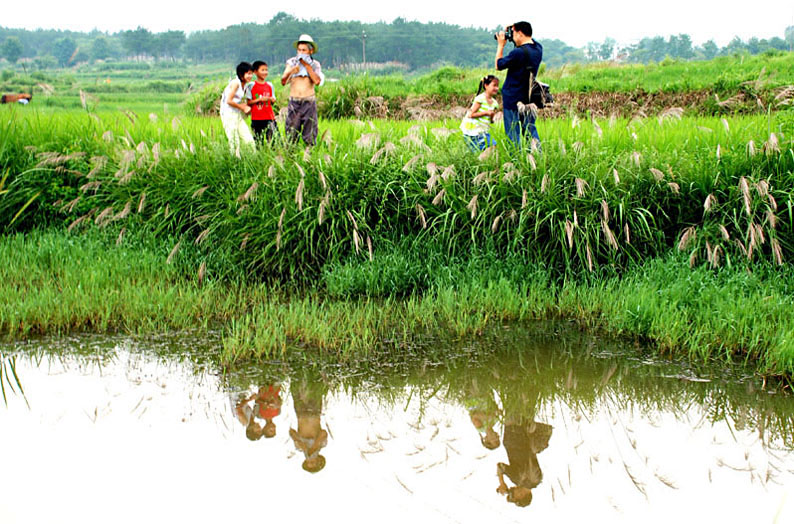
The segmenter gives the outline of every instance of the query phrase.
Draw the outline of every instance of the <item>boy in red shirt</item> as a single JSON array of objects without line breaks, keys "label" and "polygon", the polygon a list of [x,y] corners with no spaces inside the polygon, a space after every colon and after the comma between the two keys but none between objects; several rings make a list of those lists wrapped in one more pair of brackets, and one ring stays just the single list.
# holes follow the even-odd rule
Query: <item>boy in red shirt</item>
[{"label": "boy in red shirt", "polygon": [[274,89],[272,83],[266,81],[268,74],[268,65],[262,61],[255,61],[252,65],[256,79],[255,81],[246,86],[245,96],[247,103],[251,108],[252,128],[255,140],[262,145],[263,141],[263,132],[269,142],[277,131],[273,108],[273,104],[276,100],[274,96]]}]

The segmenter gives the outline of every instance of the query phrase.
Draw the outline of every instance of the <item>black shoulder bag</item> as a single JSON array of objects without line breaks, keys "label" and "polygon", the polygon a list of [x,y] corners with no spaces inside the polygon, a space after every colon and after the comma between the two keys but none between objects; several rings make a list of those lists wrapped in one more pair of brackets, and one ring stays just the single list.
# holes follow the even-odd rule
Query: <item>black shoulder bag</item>
[{"label": "black shoulder bag", "polygon": [[[530,70],[530,83],[529,104],[534,105],[537,109],[541,109],[548,105],[553,104],[554,100],[550,90],[550,85],[537,81],[534,72]],[[529,51],[524,46],[520,46],[529,60]],[[531,65],[527,65],[527,69],[531,69]]]}]

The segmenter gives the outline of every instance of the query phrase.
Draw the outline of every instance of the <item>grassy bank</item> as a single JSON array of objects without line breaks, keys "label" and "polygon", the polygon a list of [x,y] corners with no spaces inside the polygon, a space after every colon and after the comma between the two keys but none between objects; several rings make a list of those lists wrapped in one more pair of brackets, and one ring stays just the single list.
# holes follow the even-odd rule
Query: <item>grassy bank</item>
[{"label": "grassy bank", "polygon": [[[147,333],[191,329],[219,329],[223,334],[223,361],[231,362],[269,357],[303,358],[303,352],[319,350],[343,359],[384,351],[422,351],[422,342],[442,333],[462,337],[475,335],[498,323],[567,318],[587,329],[649,343],[664,353],[701,361],[740,358],[752,362],[762,374],[791,377],[794,372],[794,322],[791,318],[794,280],[790,272],[763,265],[752,272],[734,268],[690,270],[686,257],[670,256],[628,269],[621,276],[607,273],[576,278],[556,278],[540,265],[526,265],[515,259],[481,256],[453,259],[395,252],[381,258],[403,258],[405,270],[394,270],[399,264],[373,265],[355,260],[328,267],[323,277],[310,287],[280,289],[272,284],[197,278],[187,249],[167,262],[169,246],[131,237],[126,244],[116,245],[114,233],[95,231],[79,235],[50,231],[1,237],[0,248],[4,262],[0,274],[0,329],[5,337],[22,338],[43,332],[64,334],[83,331]],[[383,295],[378,283],[401,278],[409,281],[410,273],[427,275],[423,291]]]}]

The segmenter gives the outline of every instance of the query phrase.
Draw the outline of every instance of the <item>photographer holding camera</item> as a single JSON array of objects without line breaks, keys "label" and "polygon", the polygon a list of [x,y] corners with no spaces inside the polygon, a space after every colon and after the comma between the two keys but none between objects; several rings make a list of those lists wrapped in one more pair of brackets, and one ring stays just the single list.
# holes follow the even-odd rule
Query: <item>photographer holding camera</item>
[{"label": "photographer holding camera", "polygon": [[[497,42],[497,48],[495,61],[496,69],[501,71],[507,69],[507,75],[502,88],[502,96],[505,130],[509,139],[520,146],[522,142],[522,138],[528,135],[540,145],[540,140],[535,124],[535,114],[530,111],[519,111],[518,102],[529,105],[530,87],[531,80],[536,77],[542,60],[542,45],[532,39],[532,25],[528,22],[522,21],[516,23],[495,35]],[[516,47],[507,56],[503,57],[506,41],[512,41]]]}]

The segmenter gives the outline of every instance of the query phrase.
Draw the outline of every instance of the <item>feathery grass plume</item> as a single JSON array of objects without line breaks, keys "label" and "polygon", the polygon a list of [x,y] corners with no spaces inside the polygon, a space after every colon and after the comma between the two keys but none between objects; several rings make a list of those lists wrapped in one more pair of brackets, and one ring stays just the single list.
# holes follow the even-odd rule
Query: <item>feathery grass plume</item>
[{"label": "feathery grass plume", "polygon": [[502,214],[501,214],[496,217],[495,218],[492,224],[491,228],[491,232],[494,234],[497,232],[502,219]]},{"label": "feathery grass plume", "polygon": [[205,277],[206,273],[206,261],[202,261],[199,268],[197,275],[198,285],[201,286]]},{"label": "feathery grass plume", "polygon": [[730,241],[730,236],[727,229],[724,225],[720,224],[718,227],[722,237],[725,241]]},{"label": "feathery grass plume", "polygon": [[248,241],[250,237],[250,233],[245,233],[243,236],[240,246],[239,250],[243,251],[246,249]]},{"label": "feathery grass plume", "polygon": [[726,133],[730,133],[730,126],[728,122],[725,118],[721,118],[721,122],[726,132]]},{"label": "feathery grass plume", "polygon": [[455,131],[449,129],[445,127],[437,127],[430,130],[436,139],[441,140],[445,139],[452,135]]},{"label": "feathery grass plume", "polygon": [[522,193],[521,210],[525,209],[528,203],[528,194],[526,189],[524,189],[523,191],[522,189]]},{"label": "feathery grass plume", "polygon": [[209,235],[210,233],[210,229],[208,228],[200,232],[194,242],[197,246],[203,243]]},{"label": "feathery grass plume", "polygon": [[565,156],[567,152],[565,143],[561,137],[559,140],[558,138],[558,145],[560,153],[560,155]]},{"label": "feathery grass plume", "polygon": [[302,211],[303,203],[303,193],[305,185],[305,178],[302,176],[297,187],[295,195],[295,201],[298,207],[298,211]]},{"label": "feathery grass plume", "polygon": [[423,229],[427,229],[426,214],[424,208],[420,204],[416,204],[415,209],[416,211]]},{"label": "feathery grass plume", "polygon": [[758,240],[758,245],[763,245],[766,241],[762,226],[759,224],[755,224],[754,222],[750,224],[754,228],[756,236]]},{"label": "feathery grass plume", "polygon": [[614,234],[608,225],[606,221],[602,220],[601,223],[603,233],[606,240],[611,247],[616,251],[618,250],[618,245]]},{"label": "feathery grass plume", "polygon": [[377,133],[368,133],[366,134],[362,134],[360,138],[355,142],[356,146],[362,149],[368,149],[376,147],[380,141],[380,135]]},{"label": "feathery grass plume", "polygon": [[512,222],[516,222],[518,218],[518,214],[515,209],[511,208],[508,213],[507,218]]},{"label": "feathery grass plume", "polygon": [[779,153],[780,151],[779,141],[775,133],[770,133],[769,139],[764,143],[763,147],[763,151],[768,155],[775,153]]},{"label": "feathery grass plume", "polygon": [[82,185],[79,188],[80,191],[84,193],[90,190],[93,190],[96,194],[96,190],[101,186],[101,182],[99,181],[93,181]]},{"label": "feathery grass plume", "polygon": [[155,164],[159,163],[160,159],[160,155],[161,147],[159,142],[156,143],[152,145],[152,154]]},{"label": "feathery grass plume", "polygon": [[432,203],[433,205],[437,206],[442,202],[445,196],[447,190],[443,189],[433,198]]},{"label": "feathery grass plume", "polygon": [[69,213],[73,212],[73,211],[77,204],[81,199],[81,198],[82,197],[78,196],[67,204],[66,204],[65,208]]},{"label": "feathery grass plume", "polygon": [[698,254],[697,250],[693,250],[689,258],[689,264],[690,268],[694,268],[697,262],[697,254]]},{"label": "feathery grass plume", "polygon": [[697,237],[697,232],[695,226],[690,226],[682,230],[681,236],[677,247],[679,251],[684,251],[690,244],[690,243],[695,241]]},{"label": "feathery grass plume", "polygon": [[589,185],[586,180],[576,177],[574,181],[575,181],[576,191],[576,196],[580,198],[585,196],[586,189]]},{"label": "feathery grass plume", "polygon": [[108,206],[95,218],[94,223],[100,227],[104,227],[108,223],[109,223],[112,218],[113,208],[112,206]]},{"label": "feathery grass plume", "polygon": [[721,159],[721,145],[719,144],[717,144],[716,149],[716,159],[719,160]]},{"label": "feathery grass plume", "polygon": [[513,169],[512,169],[504,173],[502,180],[502,181],[506,183],[510,182],[519,174],[517,170]]},{"label": "feathery grass plume", "polygon": [[181,124],[181,120],[178,116],[174,116],[172,119],[171,124],[172,129],[175,133],[180,128]]},{"label": "feathery grass plume", "polygon": [[328,186],[326,178],[323,172],[322,171],[318,171],[318,179],[324,190],[328,191]]},{"label": "feathery grass plume", "polygon": [[770,241],[772,251],[775,261],[779,265],[783,265],[783,259],[782,250],[777,238],[772,237]]},{"label": "feathery grass plume", "polygon": [[764,180],[761,180],[755,184],[756,191],[758,192],[759,196],[764,197],[768,195],[769,191],[769,185],[768,181]]},{"label": "feathery grass plume", "polygon": [[86,94],[83,90],[79,90],[79,97],[81,104],[82,108],[87,111],[87,98]]},{"label": "feathery grass plume", "polygon": [[439,180],[439,176],[435,173],[430,176],[426,182],[427,190],[428,192],[432,190],[435,186]]},{"label": "feathery grass plume", "polygon": [[626,244],[632,245],[631,244],[631,239],[629,223],[627,221],[624,225],[624,232],[625,240]]},{"label": "feathery grass plume", "polygon": [[130,181],[132,177],[135,172],[131,170],[131,171],[126,172],[120,179],[119,177],[118,184],[121,185],[125,185],[130,182]]},{"label": "feathery grass plume", "polygon": [[[532,138],[530,142],[530,152],[533,153],[538,153],[540,150],[540,143],[538,139],[536,138]],[[563,144],[562,152],[564,155],[564,142]]]},{"label": "feathery grass plume", "polygon": [[573,244],[573,240],[574,224],[570,220],[566,219],[564,227],[567,240],[568,248],[572,250]]},{"label": "feathery grass plume", "polygon": [[249,206],[247,204],[243,204],[238,208],[236,212],[237,216],[241,216],[244,213],[249,209]]},{"label": "feathery grass plume", "polygon": [[361,128],[365,126],[364,122],[356,118],[357,119],[353,119],[349,120],[350,123],[355,126],[359,128]]},{"label": "feathery grass plume", "polygon": [[132,205],[132,201],[127,201],[127,202],[121,212],[120,211],[117,215],[113,217],[113,220],[122,220],[128,217],[131,212]]},{"label": "feathery grass plume", "polygon": [[373,155],[370,160],[370,164],[374,165],[377,164],[380,159],[390,156],[396,150],[396,146],[392,142],[388,142]]},{"label": "feathery grass plume", "polygon": [[574,208],[573,217],[573,221],[574,225],[578,227],[579,226],[577,212]]},{"label": "feathery grass plume", "polygon": [[251,186],[242,194],[237,197],[237,202],[242,202],[249,201],[259,186],[258,182],[253,182]]},{"label": "feathery grass plume", "polygon": [[479,195],[475,194],[467,205],[467,208],[470,212],[470,216],[471,220],[474,220],[476,216],[477,212],[478,200],[478,196]]},{"label": "feathery grass plume", "polygon": [[717,205],[717,200],[715,196],[714,195],[710,193],[706,198],[704,202],[704,212],[707,213],[715,206]]},{"label": "feathery grass plume", "polygon": [[603,137],[603,131],[599,124],[597,123],[595,119],[592,119],[592,124],[597,135],[599,139]]},{"label": "feathery grass plume", "polygon": [[614,183],[616,186],[620,184],[620,178],[618,172],[616,168],[613,168],[613,179]]},{"label": "feathery grass plume", "polygon": [[321,135],[320,140],[320,142],[324,142],[327,146],[329,146],[333,144],[333,140],[331,132],[329,129],[325,129]]},{"label": "feathery grass plume", "polygon": [[409,147],[414,146],[427,152],[432,152],[431,148],[421,140],[421,138],[416,135],[410,134],[402,138],[398,141],[404,146]]},{"label": "feathery grass plume", "polygon": [[74,230],[77,227],[87,221],[90,217],[91,213],[82,216],[73,221],[67,228],[67,231],[70,232]]},{"label": "feathery grass plume", "polygon": [[368,252],[369,256],[369,260],[370,262],[374,261],[373,245],[372,242],[371,238],[368,234],[366,239],[367,243]]},{"label": "feathery grass plume", "polygon": [[170,203],[167,203],[164,210],[164,217],[167,218],[170,216]]},{"label": "feathery grass plume", "polygon": [[591,273],[593,270],[593,262],[592,255],[589,243],[587,243],[586,246],[586,258],[588,269]]},{"label": "feathery grass plume", "polygon": [[658,119],[660,125],[669,120],[679,120],[683,117],[684,109],[680,107],[669,107],[660,113]]},{"label": "feathery grass plume", "polygon": [[280,250],[283,231],[283,225],[284,219],[286,212],[286,207],[283,207],[282,211],[279,218],[277,230],[276,243],[276,251]]},{"label": "feathery grass plume", "polygon": [[318,225],[322,225],[324,220],[325,214],[326,209],[329,204],[330,200],[330,191],[326,191],[326,193],[322,199],[318,207]]},{"label": "feathery grass plume", "polygon": [[609,222],[610,217],[608,204],[605,199],[604,201],[602,198],[601,205],[602,215],[602,219],[607,222]]},{"label": "feathery grass plume", "polygon": [[674,182],[671,182],[667,184],[670,189],[674,194],[679,194],[680,192],[680,188],[679,184]]},{"label": "feathery grass plume", "polygon": [[307,146],[304,150],[303,156],[303,160],[306,164],[311,162],[311,147]]},{"label": "feathery grass plume", "polygon": [[114,135],[112,131],[110,130],[106,130],[102,135],[102,139],[106,142],[111,143],[114,139]]},{"label": "feathery grass plume", "polygon": [[273,160],[279,167],[283,168],[284,166],[284,160],[283,156],[279,154],[280,155],[276,155]]},{"label": "feathery grass plume", "polygon": [[572,148],[573,150],[576,154],[580,154],[583,150],[584,149],[584,145],[581,141],[577,141],[572,144]]},{"label": "feathery grass plume", "polygon": [[635,151],[631,154],[631,159],[633,163],[634,163],[636,167],[640,167],[641,163],[641,155],[639,152]]},{"label": "feathery grass plume", "polygon": [[544,174],[544,175],[541,181],[541,186],[540,191],[541,193],[545,193],[548,187],[549,181],[549,179],[548,174]]},{"label": "feathery grass plume", "polygon": [[428,175],[432,176],[437,174],[438,168],[437,164],[434,163],[434,162],[430,162],[426,164],[426,168]]},{"label": "feathery grass plume", "polygon": [[407,134],[407,135],[412,136],[417,136],[422,132],[423,128],[424,127],[418,124],[415,124],[408,129]]},{"label": "feathery grass plume", "polygon": [[296,162],[295,164],[301,177],[301,178],[305,178],[305,172],[302,166]]},{"label": "feathery grass plume", "polygon": [[115,242],[116,246],[120,246],[122,244],[124,235],[126,231],[126,227],[122,227],[117,238]]},{"label": "feathery grass plume", "polygon": [[360,254],[360,238],[359,233],[357,229],[353,229],[353,238],[356,254]]},{"label": "feathery grass plume", "polygon": [[323,161],[329,166],[333,164],[333,161],[331,157],[328,153],[324,153],[323,156]]},{"label": "feathery grass plume", "polygon": [[148,153],[148,147],[144,141],[142,141],[136,146],[135,150],[138,154],[144,157],[149,154]]},{"label": "feathery grass plume", "polygon": [[478,158],[479,161],[485,161],[487,160],[492,156],[497,153],[496,145],[492,145],[483,150],[479,155]]},{"label": "feathery grass plume", "polygon": [[739,188],[742,195],[743,202],[745,211],[748,217],[751,216],[751,196],[748,182],[745,176],[741,176],[739,183]]},{"label": "feathery grass plume", "polygon": [[535,158],[532,153],[528,153],[527,155],[527,159],[530,166],[532,172],[534,172],[537,170],[537,166]]},{"label": "feathery grass plume", "polygon": [[777,222],[777,218],[775,214],[771,209],[767,209],[766,214],[766,218],[772,230],[776,229]]},{"label": "feathery grass plume", "polygon": [[149,116],[148,116],[151,123],[156,123],[158,119],[157,115],[154,113],[150,113]]},{"label": "feathery grass plume", "polygon": [[[210,186],[203,186],[195,191],[190,198],[195,199],[200,198],[208,188]],[[241,197],[238,197],[239,202]]]},{"label": "feathery grass plume", "polygon": [[478,174],[472,179],[472,183],[474,186],[478,186],[488,181],[489,181],[489,172],[482,172]]},{"label": "feathery grass plume", "polygon": [[88,178],[92,178],[98,174],[102,170],[103,170],[107,163],[107,157],[103,156],[96,156],[91,158],[92,168],[86,176]]},{"label": "feathery grass plume", "polygon": [[275,178],[275,166],[271,165],[272,166],[269,166],[267,173],[268,178],[273,179]]},{"label": "feathery grass plume", "polygon": [[580,119],[579,118],[575,113],[571,119],[571,128],[574,129],[578,127],[580,123]]},{"label": "feathery grass plume", "polygon": [[142,213],[145,207],[146,199],[146,193],[144,192],[140,194],[139,202],[137,208],[137,213]]},{"label": "feathery grass plume", "polygon": [[655,180],[655,181],[660,182],[664,179],[664,174],[661,170],[654,168],[650,168],[650,172],[651,172]]},{"label": "feathery grass plume", "polygon": [[769,204],[774,211],[777,211],[778,207],[777,203],[773,196],[769,193],[767,196],[769,203]]},{"label": "feathery grass plume", "polygon": [[698,129],[703,132],[708,133],[712,133],[715,131],[712,129],[707,127],[701,126],[697,126]]},{"label": "feathery grass plume", "polygon": [[180,239],[175,245],[172,249],[168,256],[166,260],[166,264],[171,264],[179,249],[181,245],[182,241]]},{"label": "feathery grass plume", "polygon": [[402,171],[405,173],[409,173],[413,170],[417,163],[421,160],[422,156],[421,154],[416,154],[403,166]]}]

